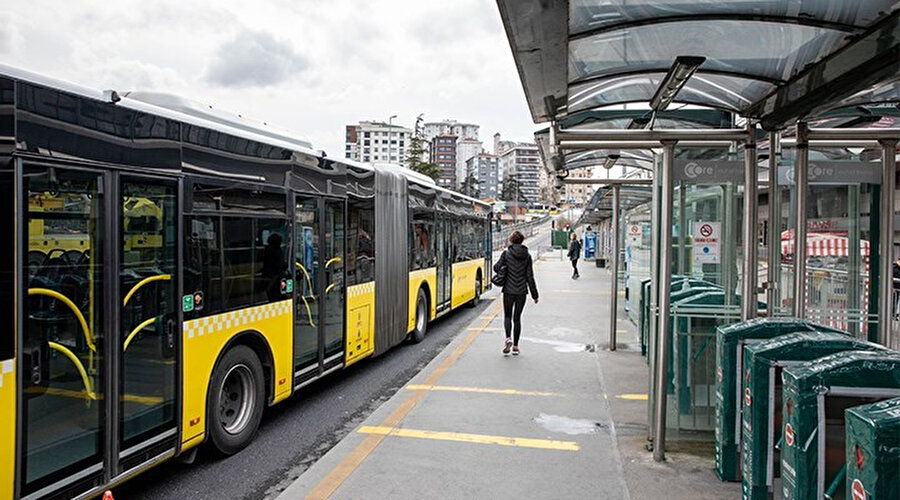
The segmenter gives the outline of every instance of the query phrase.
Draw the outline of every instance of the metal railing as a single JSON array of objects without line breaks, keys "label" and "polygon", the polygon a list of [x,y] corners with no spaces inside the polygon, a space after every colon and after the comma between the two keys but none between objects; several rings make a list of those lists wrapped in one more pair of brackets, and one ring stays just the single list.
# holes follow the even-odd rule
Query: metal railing
[{"label": "metal railing", "polygon": [[501,226],[501,231],[492,233],[492,250],[495,251],[503,249],[506,247],[510,235],[517,230],[521,232],[527,238],[533,236],[535,229],[549,220],[552,216],[548,215],[543,217],[526,222],[504,226]]}]

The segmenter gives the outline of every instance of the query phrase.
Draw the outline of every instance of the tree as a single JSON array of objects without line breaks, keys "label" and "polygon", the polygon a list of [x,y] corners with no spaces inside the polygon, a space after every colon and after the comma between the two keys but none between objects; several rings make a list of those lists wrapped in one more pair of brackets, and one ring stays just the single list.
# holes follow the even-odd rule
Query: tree
[{"label": "tree", "polygon": [[480,197],[480,191],[479,182],[473,173],[469,173],[461,185],[460,192],[465,195],[475,198]]},{"label": "tree", "polygon": [[410,140],[409,146],[407,149],[407,156],[406,165],[409,169],[427,176],[436,180],[439,176],[440,171],[436,165],[422,159],[425,155],[425,151],[422,127],[423,117],[421,113],[416,120],[414,133]]},{"label": "tree", "polygon": [[507,176],[503,182],[501,190],[500,198],[505,201],[510,201],[523,202],[527,201],[524,194],[521,189],[520,185],[518,184],[513,176]]}]

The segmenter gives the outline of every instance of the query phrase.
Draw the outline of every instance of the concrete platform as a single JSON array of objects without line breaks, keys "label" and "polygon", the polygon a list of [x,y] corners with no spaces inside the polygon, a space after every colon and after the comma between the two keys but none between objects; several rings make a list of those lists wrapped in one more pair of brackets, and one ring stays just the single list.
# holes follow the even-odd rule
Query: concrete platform
[{"label": "concrete platform", "polygon": [[520,356],[503,356],[502,310],[496,291],[486,295],[491,304],[444,351],[402,389],[288,487],[279,498],[400,498],[589,498],[593,499],[652,498],[740,498],[740,484],[721,484],[713,474],[712,444],[673,442],[667,463],[655,463],[645,448],[647,368],[639,352],[635,327],[620,313],[618,352],[606,351],[610,272],[583,263],[581,280],[570,279],[571,266],[553,253],[536,262],[536,277],[542,300],[536,305],[529,300],[524,313]]}]

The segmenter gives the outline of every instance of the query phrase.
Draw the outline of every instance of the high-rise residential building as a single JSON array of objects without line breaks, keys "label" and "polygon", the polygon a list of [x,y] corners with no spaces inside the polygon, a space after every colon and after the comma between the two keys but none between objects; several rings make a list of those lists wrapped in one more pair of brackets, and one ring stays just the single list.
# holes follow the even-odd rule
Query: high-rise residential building
[{"label": "high-rise residential building", "polygon": [[431,162],[437,166],[439,171],[439,176],[437,180],[437,185],[451,189],[457,186],[456,166],[457,160],[457,137],[452,135],[440,135],[435,137],[431,140],[430,155]]},{"label": "high-rise residential building", "polygon": [[498,165],[498,157],[492,154],[483,152],[467,160],[467,176],[471,176],[477,181],[478,195],[481,199],[499,199],[501,188]]},{"label": "high-rise residential building", "polygon": [[503,145],[501,141],[501,148],[502,152],[499,156],[498,167],[501,173],[501,193],[502,191],[502,183],[511,178],[522,193],[526,202],[531,203],[536,203],[540,201],[539,171],[542,167],[537,145],[533,143],[519,143]]},{"label": "high-rise residential building", "polygon": [[460,139],[468,139],[479,140],[479,125],[472,124],[460,123],[454,120],[444,120],[439,122],[429,122],[423,124],[423,139],[429,142],[435,137],[440,136],[454,136]]},{"label": "high-rise residential building", "polygon": [[464,180],[466,173],[466,160],[482,152],[482,144],[479,138],[480,126],[475,124],[461,123],[454,120],[445,120],[438,122],[430,122],[422,124],[422,137],[428,149],[434,138],[441,136],[453,136],[457,137],[455,184],[450,187],[459,188]]},{"label": "high-rise residential building", "polygon": [[345,137],[345,158],[366,163],[382,163],[405,164],[407,147],[412,136],[412,130],[398,125],[371,121],[362,121],[355,125],[347,125]]},{"label": "high-rise residential building", "polygon": [[456,152],[457,158],[456,174],[457,180],[457,188],[461,187],[467,176],[467,163],[470,159],[479,155],[483,151],[482,142],[476,139],[469,139],[461,138],[457,140],[457,148]]},{"label": "high-rise residential building", "polygon": [[[597,186],[586,184],[569,184],[567,183],[562,191],[561,200],[573,203],[579,206],[583,206],[590,201]],[[585,179],[592,178],[593,174],[593,167],[583,167],[569,170],[569,178],[580,179]]]}]

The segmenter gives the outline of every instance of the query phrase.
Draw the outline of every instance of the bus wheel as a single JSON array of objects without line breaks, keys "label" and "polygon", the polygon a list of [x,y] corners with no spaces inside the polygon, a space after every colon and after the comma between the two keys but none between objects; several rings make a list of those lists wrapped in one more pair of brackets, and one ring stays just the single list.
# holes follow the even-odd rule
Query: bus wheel
[{"label": "bus wheel", "polygon": [[419,289],[416,301],[414,330],[410,336],[410,340],[414,343],[418,343],[425,339],[428,323],[428,304],[426,295],[423,289]]},{"label": "bus wheel", "polygon": [[246,346],[240,345],[229,350],[221,360],[214,374],[210,388],[208,415],[208,430],[211,444],[219,452],[226,455],[237,453],[251,442],[258,428],[263,411],[265,390],[263,370],[259,360],[253,350]]}]

